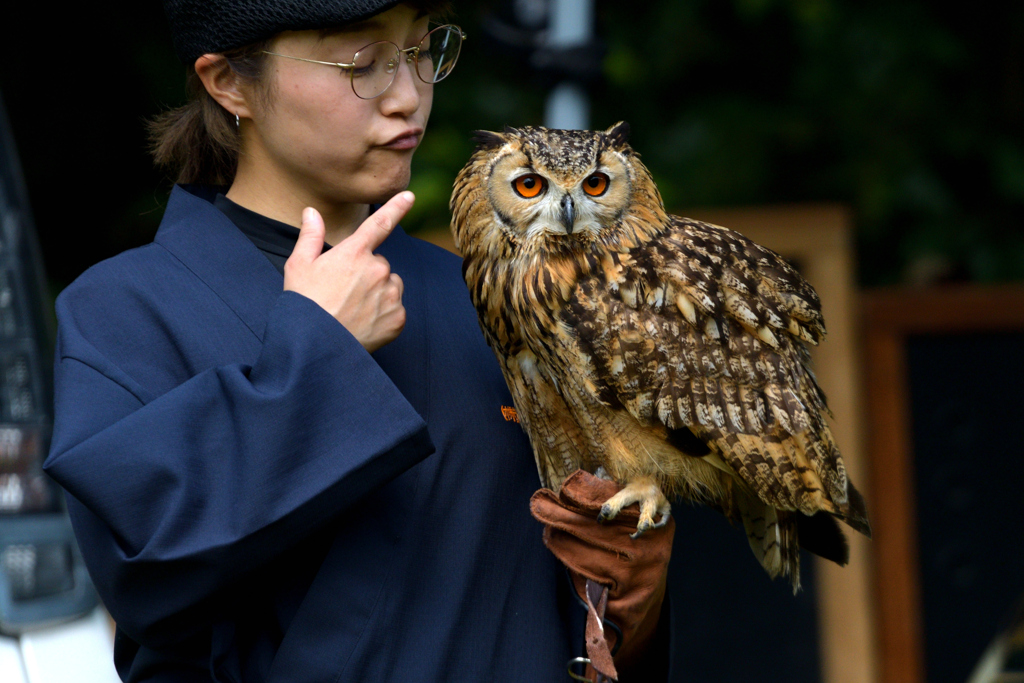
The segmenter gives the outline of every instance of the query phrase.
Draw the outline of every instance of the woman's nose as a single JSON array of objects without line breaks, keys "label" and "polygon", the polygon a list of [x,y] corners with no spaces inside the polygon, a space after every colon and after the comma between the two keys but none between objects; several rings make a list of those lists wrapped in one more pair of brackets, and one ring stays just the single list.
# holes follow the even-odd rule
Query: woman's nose
[{"label": "woman's nose", "polygon": [[[393,82],[381,96],[381,105],[383,113],[388,114],[400,113],[405,115],[409,115],[417,110],[420,104],[421,95],[418,86],[422,83],[416,73],[417,64],[415,59],[410,55],[403,55],[401,59]],[[403,62],[408,67],[403,69]]]}]

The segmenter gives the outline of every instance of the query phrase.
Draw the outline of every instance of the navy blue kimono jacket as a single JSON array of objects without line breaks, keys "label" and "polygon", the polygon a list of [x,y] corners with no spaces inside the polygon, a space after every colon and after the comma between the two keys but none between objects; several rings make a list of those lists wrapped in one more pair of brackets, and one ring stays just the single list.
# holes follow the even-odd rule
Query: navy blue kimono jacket
[{"label": "navy blue kimono jacket", "polygon": [[539,483],[527,439],[507,409],[513,405],[495,359],[483,340],[461,276],[459,258],[396,230],[378,250],[404,280],[407,324],[399,339],[370,355],[337,321],[311,300],[283,289],[281,274],[199,189],[175,187],[155,242],[92,267],[59,296],[54,435],[45,470],[65,488],[72,521],[90,572],[118,627],[115,661],[125,681],[261,681],[565,681],[565,662],[582,650],[582,617],[560,564],[541,543],[541,526],[529,516],[528,499]]}]

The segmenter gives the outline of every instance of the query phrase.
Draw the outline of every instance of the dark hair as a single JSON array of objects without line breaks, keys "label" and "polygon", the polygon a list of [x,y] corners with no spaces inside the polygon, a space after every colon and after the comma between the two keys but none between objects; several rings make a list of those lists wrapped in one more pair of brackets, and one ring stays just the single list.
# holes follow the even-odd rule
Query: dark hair
[{"label": "dark hair", "polygon": [[[186,82],[188,101],[185,105],[158,115],[147,124],[151,151],[156,165],[169,171],[175,178],[175,183],[227,186],[233,181],[237,168],[239,148],[239,137],[234,115],[225,110],[207,91],[192,64],[188,70]],[[275,38],[271,38],[223,53],[230,67],[243,82],[251,86],[262,105],[269,106],[272,95],[265,73],[268,56],[263,52],[269,49]],[[406,0],[402,3],[417,10],[435,14],[448,12],[450,3],[445,0]]]},{"label": "dark hair", "polygon": [[[186,85],[189,100],[184,106],[162,113],[148,123],[148,130],[154,161],[158,166],[176,173],[175,182],[215,185],[230,185],[236,172],[239,147],[239,136],[234,116],[222,107],[207,91],[193,66],[189,68]],[[269,49],[273,39],[269,39],[224,53],[230,67],[243,81],[251,85],[269,102],[268,84],[264,78],[267,55],[263,51]]]}]

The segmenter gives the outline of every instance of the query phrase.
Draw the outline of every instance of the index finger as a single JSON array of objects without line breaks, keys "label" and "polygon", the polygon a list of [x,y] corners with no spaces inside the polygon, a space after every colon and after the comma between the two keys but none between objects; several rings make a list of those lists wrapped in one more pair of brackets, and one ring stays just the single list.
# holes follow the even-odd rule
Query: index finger
[{"label": "index finger", "polygon": [[361,246],[371,252],[382,244],[402,218],[412,206],[415,198],[411,191],[403,191],[393,197],[365,220],[347,240],[354,240]]}]

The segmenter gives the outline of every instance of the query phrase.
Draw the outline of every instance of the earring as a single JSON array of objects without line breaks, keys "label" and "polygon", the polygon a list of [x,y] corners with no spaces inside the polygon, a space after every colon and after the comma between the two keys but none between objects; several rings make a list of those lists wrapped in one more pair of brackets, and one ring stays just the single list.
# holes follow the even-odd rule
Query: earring
[{"label": "earring", "polygon": [[237,113],[235,114],[236,130],[240,130],[240,119],[238,114]]}]

